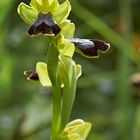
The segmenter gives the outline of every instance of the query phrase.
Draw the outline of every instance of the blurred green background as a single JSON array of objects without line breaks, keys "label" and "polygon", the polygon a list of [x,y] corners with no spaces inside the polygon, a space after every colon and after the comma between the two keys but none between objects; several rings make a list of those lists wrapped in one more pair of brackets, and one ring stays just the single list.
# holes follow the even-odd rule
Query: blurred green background
[{"label": "blurred green background", "polygon": [[[105,40],[111,44],[110,50],[106,53],[100,55],[100,58],[96,59],[87,59],[76,53],[73,60],[82,65],[83,72],[82,77],[78,80],[77,95],[71,117],[71,120],[79,118],[92,122],[93,126],[89,136],[87,140],[140,140],[140,57],[140,19],[139,15],[140,7],[140,0],[115,0],[71,0],[72,6],[72,11],[69,18],[75,23],[76,27],[75,37],[84,38],[96,38]],[[41,61],[45,61],[48,43],[47,37],[40,37],[32,38],[28,36],[26,32],[29,27],[21,20],[16,11],[17,7],[21,0],[0,0],[0,80],[0,140],[49,140],[50,132],[51,110],[51,89],[41,87],[39,83],[27,81],[23,73],[25,70],[35,67],[36,62]],[[31,2],[28,0],[23,0],[23,2],[27,3]]]}]

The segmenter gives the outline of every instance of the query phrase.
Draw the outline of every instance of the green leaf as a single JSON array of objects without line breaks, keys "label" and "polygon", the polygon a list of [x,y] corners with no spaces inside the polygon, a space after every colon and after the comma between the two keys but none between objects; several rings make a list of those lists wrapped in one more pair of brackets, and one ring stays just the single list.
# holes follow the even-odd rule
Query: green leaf
[{"label": "green leaf", "polygon": [[57,46],[58,49],[60,53],[64,55],[72,58],[75,51],[75,47],[73,43],[66,39],[65,40],[62,36],[62,39],[59,40]]},{"label": "green leaf", "polygon": [[19,5],[17,10],[19,15],[20,15],[20,16],[27,24],[31,25],[36,19],[38,15],[38,14],[37,10],[32,7],[29,6],[23,3],[19,3],[21,4]]},{"label": "green leaf", "polygon": [[62,55],[60,55],[59,58],[59,60],[62,66],[61,69],[63,70],[63,74],[61,73],[60,72],[60,76],[61,74],[64,80],[63,81],[64,85],[63,88],[63,92],[62,96],[63,94],[62,108],[61,117],[62,115],[61,124],[61,130],[65,130],[64,129],[68,121],[70,114],[73,104],[75,98],[76,88],[76,82],[77,84],[76,75],[76,65],[74,61],[73,62],[72,58]]},{"label": "green leaf", "polygon": [[[63,71],[63,76],[61,77],[64,77],[64,85],[66,80],[69,84],[70,86],[72,82],[73,72],[73,71],[75,67],[75,62],[70,58],[63,55],[60,55],[59,57],[61,65],[61,71]],[[59,74],[62,75],[62,73]]]},{"label": "green leaf", "polygon": [[38,62],[36,65],[36,71],[38,75],[40,82],[42,85],[43,86],[51,86],[52,85],[49,77],[47,68],[47,64],[43,62]]},{"label": "green leaf", "polygon": [[73,70],[74,70],[76,66],[74,60],[73,62],[72,58],[62,55],[60,55],[59,58],[61,65],[62,63],[62,68],[64,72],[63,75],[65,74],[65,81],[67,78],[67,82],[68,80],[70,85],[72,81],[71,80],[72,76],[73,78]]},{"label": "green leaf", "polygon": [[53,18],[58,22],[56,23],[60,23],[59,24],[65,21],[67,17],[68,17],[71,10],[71,6],[69,1],[67,0],[62,4],[61,4],[57,10],[53,13],[51,14],[53,14]]},{"label": "green leaf", "polygon": [[60,78],[61,80],[61,85],[65,85],[64,84],[66,80],[70,82],[67,82],[71,85],[72,81],[72,77],[74,76],[72,76],[74,71],[76,72],[75,76],[76,74],[76,79],[78,79],[81,75],[82,71],[81,69],[81,65],[75,65],[75,63],[71,58],[61,55],[60,54],[59,59],[60,59],[58,68],[60,77],[62,78]]},{"label": "green leaf", "polygon": [[75,25],[68,20],[67,20],[61,24],[60,23],[61,30],[61,34],[65,37],[63,38],[68,39],[73,38],[75,30]]}]

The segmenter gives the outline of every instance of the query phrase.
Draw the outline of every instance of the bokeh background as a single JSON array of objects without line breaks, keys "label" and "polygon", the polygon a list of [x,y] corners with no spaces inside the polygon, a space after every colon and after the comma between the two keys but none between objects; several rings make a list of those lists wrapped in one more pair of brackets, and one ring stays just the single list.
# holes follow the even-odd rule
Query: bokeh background
[{"label": "bokeh background", "polygon": [[[74,60],[78,63],[82,65],[83,72],[82,77],[78,80],[77,95],[71,117],[71,120],[78,118],[84,119],[86,121],[92,122],[93,126],[89,136],[88,140],[140,140],[140,60],[140,0],[71,0],[72,7],[72,11],[69,18],[75,23],[76,27],[75,37],[84,38],[96,38],[105,40],[111,44],[110,50],[106,53],[100,54],[100,58],[96,59],[86,59],[79,54],[75,53]],[[47,37],[40,37],[32,38],[28,36],[26,32],[29,27],[19,17],[16,10],[20,0],[0,0],[0,140],[48,140],[50,133],[51,109],[51,101],[52,97],[51,93],[51,89],[41,87],[39,83],[27,81],[23,73],[25,70],[35,67],[36,62],[41,61],[45,61],[48,43]],[[23,0],[24,3],[29,3],[29,0]]]}]

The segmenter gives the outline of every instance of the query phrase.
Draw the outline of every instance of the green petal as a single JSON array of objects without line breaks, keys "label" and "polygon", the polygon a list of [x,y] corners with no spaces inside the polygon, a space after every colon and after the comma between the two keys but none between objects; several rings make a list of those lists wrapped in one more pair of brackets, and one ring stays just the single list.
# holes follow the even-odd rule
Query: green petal
[{"label": "green petal", "polygon": [[[48,5],[48,0],[31,0],[31,1],[30,5],[35,8],[38,12],[38,13],[43,12],[48,12],[48,7],[47,9]],[[44,11],[44,9],[45,9],[45,10]]]},{"label": "green petal", "polygon": [[33,8],[23,3],[19,3],[21,4],[19,5],[17,11],[18,9],[18,13],[21,17],[26,23],[31,25],[36,19],[38,14],[36,10]]},{"label": "green petal", "polygon": [[75,30],[75,25],[68,20],[67,20],[61,24],[60,25],[61,30],[61,34],[63,34],[64,38],[68,39],[73,38]]},{"label": "green petal", "polygon": [[[66,69],[65,71],[64,66],[60,61],[58,64],[58,71],[61,83],[62,88],[64,85],[65,80],[66,76]],[[63,73],[63,74],[62,75],[62,73]]]},{"label": "green petal", "polygon": [[53,13],[52,12],[53,16],[53,17],[57,22],[59,24],[65,21],[67,17],[68,17],[71,10],[71,6],[69,1],[67,0],[62,4],[61,4],[57,10]]},{"label": "green petal", "polygon": [[32,6],[37,9],[37,10],[40,14],[41,12],[44,13],[51,12],[57,9],[59,6],[58,0],[32,0],[30,4]]},{"label": "green petal", "polygon": [[63,39],[63,36],[62,39],[59,40],[57,46],[60,53],[64,55],[72,58],[75,51],[75,47],[73,43],[72,43],[68,40],[67,39]]},{"label": "green petal", "polygon": [[36,65],[36,71],[38,75],[40,82],[42,85],[43,86],[51,86],[52,85],[50,79],[48,75],[47,64],[42,62],[38,62]]},{"label": "green petal", "polygon": [[59,4],[58,0],[49,0],[49,8],[51,12],[52,12],[58,9],[59,8]]}]

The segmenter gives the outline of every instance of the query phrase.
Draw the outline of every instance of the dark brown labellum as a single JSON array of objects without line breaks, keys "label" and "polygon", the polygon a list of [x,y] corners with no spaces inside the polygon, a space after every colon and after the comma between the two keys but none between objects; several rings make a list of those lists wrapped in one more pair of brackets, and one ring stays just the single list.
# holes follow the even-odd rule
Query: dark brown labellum
[{"label": "dark brown labellum", "polygon": [[74,38],[70,40],[72,41],[70,42],[73,42],[76,48],[76,51],[85,56],[86,57],[92,58],[97,57],[99,56],[98,51],[104,52],[108,50],[110,46],[109,44],[104,41],[95,39],[84,39]]},{"label": "dark brown labellum", "polygon": [[52,17],[51,13],[47,13],[47,14],[40,13],[38,16],[38,18],[30,28],[29,27],[28,33],[31,35],[46,34],[53,34],[57,35],[60,31],[61,30],[59,26],[57,25],[56,21],[53,20]]},{"label": "dark brown labellum", "polygon": [[24,72],[24,73],[27,77],[27,79],[31,80],[38,81],[39,79],[38,75],[35,69],[31,69],[29,70]]}]

